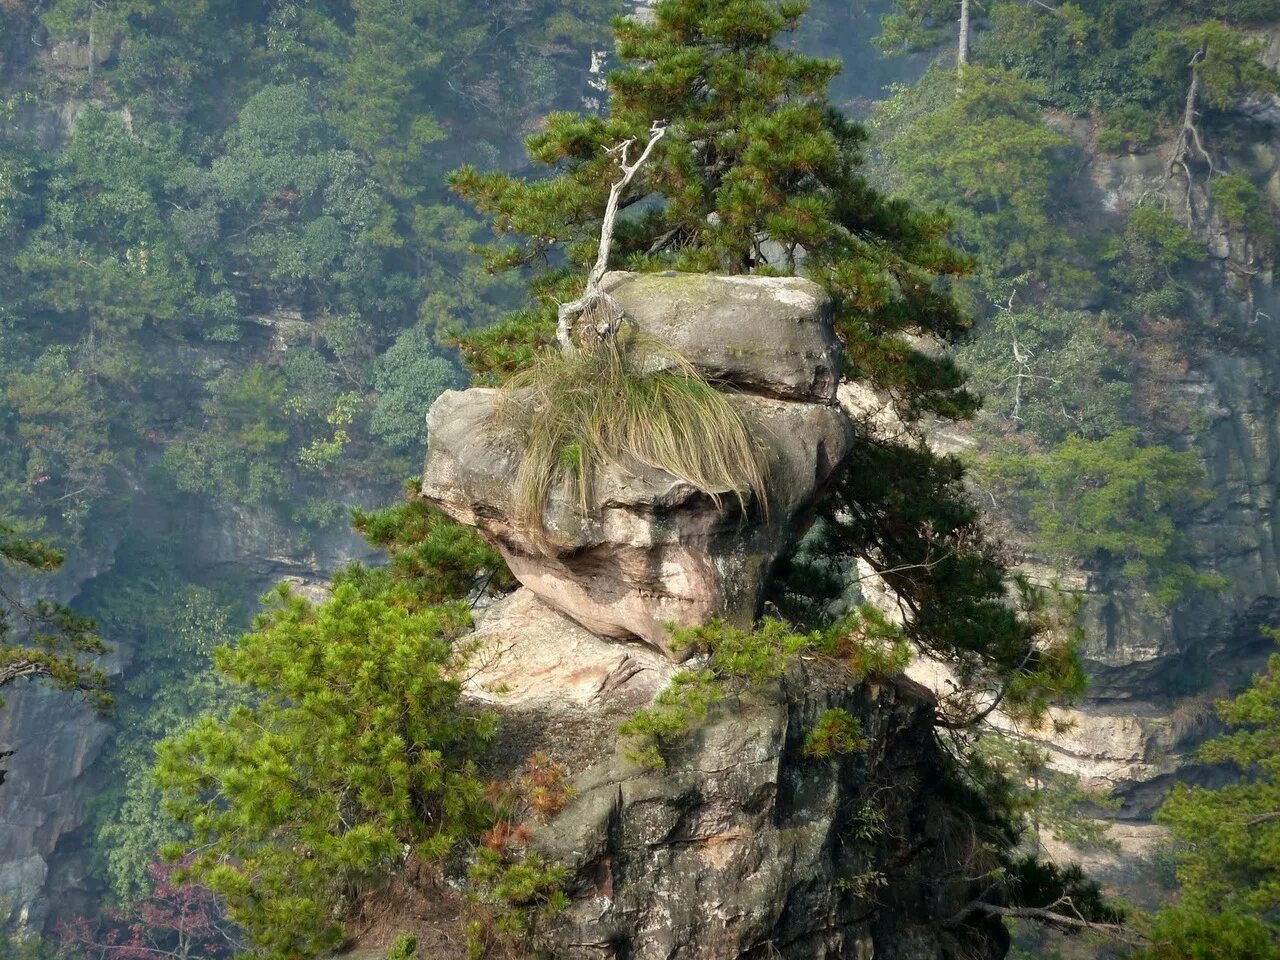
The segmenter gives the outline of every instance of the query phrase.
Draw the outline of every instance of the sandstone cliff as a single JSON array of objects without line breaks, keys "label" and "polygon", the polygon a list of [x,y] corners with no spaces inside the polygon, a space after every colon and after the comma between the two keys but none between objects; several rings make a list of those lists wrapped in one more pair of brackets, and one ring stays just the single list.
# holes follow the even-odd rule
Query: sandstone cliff
[{"label": "sandstone cliff", "polygon": [[[906,679],[858,682],[845,668],[818,660],[794,662],[781,683],[720,699],[672,750],[660,772],[643,767],[619,742],[618,723],[653,700],[677,673],[667,625],[697,626],[716,616],[747,627],[756,619],[770,566],[807,527],[812,506],[855,443],[852,423],[835,399],[841,361],[826,296],[815,284],[796,278],[610,274],[604,280],[631,325],[676,349],[738,406],[769,467],[767,504],[698,489],[660,468],[638,464],[624,450],[599,465],[586,504],[568,493],[568,474],[559,479],[533,529],[521,522],[512,498],[523,444],[496,413],[501,403],[528,402],[523,395],[480,389],[447,393],[431,409],[423,493],[457,520],[473,525],[502,551],[523,589],[493,605],[476,629],[469,697],[499,711],[509,765],[538,750],[571,770],[572,797],[563,811],[532,831],[531,849],[568,869],[569,909],[538,935],[547,955],[572,960],[745,960],[749,958],[935,960],[1004,956],[1008,938],[1001,923],[966,914],[987,855],[934,733],[935,703],[929,691]],[[854,717],[866,742],[857,750],[823,760],[805,754],[806,737],[828,710]]]}]

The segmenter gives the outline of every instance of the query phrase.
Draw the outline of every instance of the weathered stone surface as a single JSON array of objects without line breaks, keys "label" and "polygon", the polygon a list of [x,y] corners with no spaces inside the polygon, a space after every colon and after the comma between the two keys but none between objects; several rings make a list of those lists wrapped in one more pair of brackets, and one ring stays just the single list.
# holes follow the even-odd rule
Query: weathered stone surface
[{"label": "weathered stone surface", "polygon": [[428,418],[429,444],[422,492],[458,521],[476,526],[500,548],[514,575],[537,595],[599,636],[639,638],[667,650],[666,621],[692,626],[718,616],[744,625],[754,618],[764,577],[793,534],[806,524],[808,509],[853,446],[853,429],[846,416],[833,406],[783,401],[744,394],[732,394],[767,456],[770,486],[768,514],[751,501],[745,516],[732,494],[717,507],[710,497],[667,473],[636,464],[604,466],[593,480],[593,507],[586,516],[563,486],[552,489],[540,537],[515,525],[515,479],[521,453],[515,438],[496,427],[491,416],[499,391],[474,389],[444,393],[434,404]]},{"label": "weathered stone surface", "polygon": [[647,705],[678,669],[664,655],[641,643],[626,644],[601,639],[541,602],[529,589],[521,589],[495,603],[482,614],[473,634],[468,639],[469,665],[463,693],[473,701],[514,710],[545,709],[560,713],[595,709],[607,700],[621,711],[631,711]]},{"label": "weathered stone surface", "polygon": [[[573,960],[998,960],[1009,941],[1001,923],[962,910],[989,885],[970,809],[949,782],[934,728],[935,699],[908,679],[858,682],[845,668],[820,658],[795,660],[783,681],[753,692],[730,691],[707,715],[662,745],[666,768],[658,773],[629,760],[617,734],[619,721],[652,699],[677,668],[646,647],[600,641],[522,589],[484,611],[471,640],[479,655],[464,695],[497,714],[501,733],[483,775],[502,781],[518,776],[534,753],[565,769],[572,790],[564,809],[546,820],[534,815],[520,823],[509,853],[537,852],[569,871],[562,888],[571,901],[564,914],[536,926],[534,940],[502,955]],[[439,960],[464,959],[466,912],[439,908],[451,888],[467,889],[465,862],[450,865],[447,888],[421,887],[374,910],[383,938],[360,934],[348,956],[358,960],[384,958],[393,933],[410,931]],[[858,719],[866,745],[853,753],[823,761],[805,756],[805,739],[825,711],[842,708]]]},{"label": "weathered stone surface", "polygon": [[709,379],[723,381],[743,390],[782,398],[829,403],[834,401],[841,370],[841,346],[832,329],[830,297],[817,284],[799,277],[759,277],[672,273],[646,274],[615,272],[605,275],[603,285],[641,331],[678,350]]},{"label": "weathered stone surface", "polygon": [[[567,888],[572,906],[545,935],[550,954],[562,960],[736,960],[771,957],[781,960],[934,960],[962,956],[983,960],[1003,956],[1008,938],[1000,923],[981,920],[949,927],[947,923],[976,892],[962,866],[970,834],[965,817],[949,809],[937,776],[941,762],[932,729],[933,699],[921,688],[905,680],[849,687],[846,677],[822,676],[798,668],[779,689],[722,702],[682,747],[668,754],[666,771],[653,773],[625,759],[620,751],[585,770],[573,780],[577,793],[565,810],[533,833],[533,848],[573,871]],[[871,745],[865,751],[832,762],[804,757],[804,736],[825,710],[838,706],[859,717]]]}]

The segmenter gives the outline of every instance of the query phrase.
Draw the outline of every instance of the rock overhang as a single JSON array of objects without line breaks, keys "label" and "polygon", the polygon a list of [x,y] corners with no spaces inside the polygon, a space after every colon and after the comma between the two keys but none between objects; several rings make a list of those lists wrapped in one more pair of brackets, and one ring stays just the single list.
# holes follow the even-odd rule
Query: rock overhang
[{"label": "rock overhang", "polygon": [[732,490],[704,492],[664,471],[632,462],[603,463],[592,476],[590,509],[583,513],[567,481],[551,487],[540,530],[524,530],[517,521],[516,484],[522,453],[519,439],[493,416],[501,391],[479,388],[444,393],[430,409],[423,493],[455,520],[474,526],[499,548],[516,578],[544,601],[600,637],[638,638],[673,656],[667,623],[686,628],[718,618],[746,627],[754,620],[769,571],[791,541],[808,527],[814,505],[851,451],[855,437],[851,421],[835,402],[841,360],[839,343],[831,326],[831,302],[822,288],[802,278],[610,273],[604,285],[639,331],[675,349],[727,394],[758,444],[770,476],[767,506],[750,494],[742,504]]}]

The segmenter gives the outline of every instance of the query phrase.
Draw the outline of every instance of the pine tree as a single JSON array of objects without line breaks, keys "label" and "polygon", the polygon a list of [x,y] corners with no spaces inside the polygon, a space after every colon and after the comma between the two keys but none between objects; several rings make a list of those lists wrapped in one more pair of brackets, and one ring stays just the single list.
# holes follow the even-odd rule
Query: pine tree
[{"label": "pine tree", "polygon": [[[566,274],[595,260],[602,212],[618,168],[605,149],[629,140],[644,143],[654,122],[665,124],[667,133],[620,202],[624,211],[644,203],[644,212],[626,215],[618,225],[611,262],[619,268],[731,273],[804,273],[826,286],[836,302],[836,326],[846,346],[847,377],[890,391],[904,414],[966,415],[975,406],[952,362],[914,347],[912,334],[953,342],[968,325],[941,281],[965,273],[969,263],[943,241],[949,222],[878,193],[862,174],[864,131],[834,110],[825,93],[839,65],[780,47],[779,38],[796,27],[808,4],[794,0],[662,0],[651,25],[623,19],[614,24],[623,68],[610,75],[610,112],[606,118],[553,113],[545,131],[528,140],[529,155],[556,175],[533,181],[463,167],[451,177],[454,188],[492,218],[499,235],[523,235],[524,241],[490,249],[489,268],[545,267],[533,284],[537,293],[567,299]],[[550,309],[524,315],[524,324],[501,331],[506,359],[514,341],[526,342],[548,332]],[[470,356],[478,372],[491,373],[500,364],[491,349]]]},{"label": "pine tree", "polygon": [[158,746],[154,779],[165,793],[166,812],[186,830],[189,841],[165,848],[166,857],[179,863],[178,882],[194,881],[218,894],[260,958],[296,960],[332,949],[344,940],[343,924],[371,891],[395,876],[433,876],[429,868],[491,823],[491,809],[475,765],[494,733],[494,717],[460,706],[459,653],[452,643],[471,626],[470,608],[457,600],[472,591],[477,578],[505,576],[499,556],[473,532],[444,518],[411,491],[405,503],[378,513],[357,513],[356,524],[369,541],[390,553],[390,564],[370,570],[356,563],[336,576],[332,597],[319,605],[293,594],[285,583],[265,599],[266,609],[240,643],[217,648],[214,663],[233,688],[232,706],[211,712]]},{"label": "pine tree", "polygon": [[[972,265],[946,243],[948,220],[876,191],[863,174],[864,131],[831,106],[826,92],[838,66],[785,48],[781,40],[799,23],[807,4],[793,0],[659,0],[652,24],[623,19],[614,23],[623,67],[611,75],[608,117],[554,114],[528,144],[530,155],[553,174],[533,181],[464,167],[452,177],[453,187],[491,217],[503,241],[487,250],[489,269],[530,268],[539,305],[462,344],[473,371],[500,381],[530,361],[539,343],[551,342],[556,304],[579,293],[582,271],[596,259],[603,211],[619,170],[609,149],[627,141],[646,144],[656,123],[666,131],[623,196],[610,262],[617,269],[806,275],[826,287],[835,302],[835,327],[845,346],[845,377],[881,392],[907,424],[924,415],[967,417],[977,405],[952,361],[939,351],[917,347],[919,336],[944,345],[961,339],[969,325],[949,289]],[[779,593],[812,612],[814,583],[844,590],[856,559],[884,573],[912,615],[907,631],[918,645],[953,666],[966,688],[946,722],[964,725],[1000,706],[1028,716],[1041,715],[1052,696],[1078,692],[1083,682],[1069,629],[1052,636],[1058,623],[1045,596],[1023,584],[1018,605],[1009,601],[1006,556],[982,535],[979,517],[964,492],[959,462],[932,454],[920,439],[880,437],[864,423],[862,443],[822,511],[823,521],[807,550],[782,568]]]},{"label": "pine tree", "polygon": [[[1178,785],[1157,814],[1178,842],[1180,902],[1157,915],[1152,932],[1153,946],[1143,954],[1144,960],[1270,960],[1280,957],[1280,792],[1280,654],[1272,654],[1266,671],[1240,696],[1218,704],[1218,715],[1231,730],[1207,743],[1200,751],[1201,761],[1233,767],[1242,775],[1235,781],[1214,789]],[[1279,640],[1280,631],[1268,631]]]},{"label": "pine tree", "polygon": [[215,655],[217,667],[251,695],[253,705],[202,718],[186,733],[163,742],[157,749],[156,781],[166,791],[169,814],[191,830],[192,842],[164,851],[173,860],[188,858],[178,879],[192,879],[217,893],[262,957],[292,960],[337,947],[344,937],[340,919],[370,886],[403,870],[407,858],[424,865],[440,860],[461,840],[487,824],[488,808],[472,760],[492,733],[492,719],[459,710],[460,682],[451,675],[452,640],[471,623],[466,605],[427,606],[412,611],[395,603],[388,592],[369,594],[347,581],[320,607],[282,587],[271,596],[254,632]]},{"label": "pine tree", "polygon": [[[0,688],[24,679],[44,682],[59,690],[77,692],[98,709],[107,709],[111,702],[106,674],[91,661],[108,651],[95,632],[95,624],[61,604],[45,600],[30,604],[23,603],[14,590],[0,581]],[[57,570],[64,562],[64,554],[41,540],[20,536],[13,527],[0,522],[0,570],[17,570],[29,573],[47,573]]]}]

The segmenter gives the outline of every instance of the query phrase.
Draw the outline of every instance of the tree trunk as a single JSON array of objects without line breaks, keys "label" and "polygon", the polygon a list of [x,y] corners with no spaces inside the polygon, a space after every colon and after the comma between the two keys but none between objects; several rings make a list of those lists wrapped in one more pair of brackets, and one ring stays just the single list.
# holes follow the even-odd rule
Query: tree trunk
[{"label": "tree trunk", "polygon": [[1166,182],[1172,177],[1175,166],[1181,166],[1187,179],[1186,204],[1189,220],[1194,221],[1193,191],[1194,180],[1189,162],[1197,153],[1207,164],[1211,178],[1217,171],[1212,157],[1206,149],[1196,122],[1199,95],[1200,77],[1197,67],[1208,53],[1207,45],[1202,45],[1189,61],[1191,76],[1186,96],[1181,129],[1166,163],[1165,174]]},{"label": "tree trunk", "polygon": [[667,132],[665,124],[655,121],[651,127],[649,139],[640,157],[632,164],[628,163],[629,152],[635,141],[629,140],[605,151],[615,158],[622,173],[621,179],[612,185],[603,218],[597,259],[588,276],[585,292],[581,298],[573,302],[560,305],[558,313],[557,340],[562,350],[573,351],[572,332],[574,321],[588,314],[596,327],[595,334],[601,338],[613,336],[621,314],[612,298],[600,288],[603,277],[607,270],[616,220],[620,209],[622,195],[657,144]]},{"label": "tree trunk", "polygon": [[970,10],[971,0],[961,0],[957,57],[957,67],[959,71],[968,63],[969,57],[970,35]]}]

